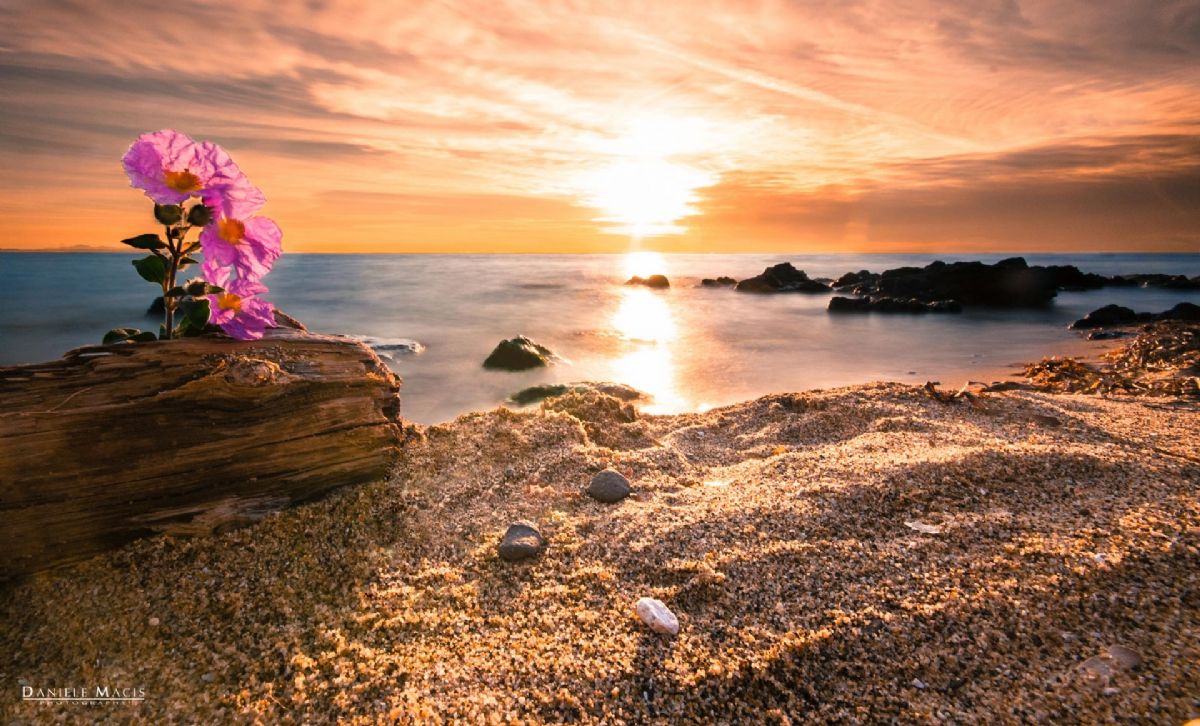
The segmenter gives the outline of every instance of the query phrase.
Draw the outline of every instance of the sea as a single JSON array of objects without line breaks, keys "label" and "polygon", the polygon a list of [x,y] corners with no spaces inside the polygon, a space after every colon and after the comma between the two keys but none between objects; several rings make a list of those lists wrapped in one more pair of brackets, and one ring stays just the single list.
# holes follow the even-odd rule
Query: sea
[{"label": "sea", "polygon": [[[1109,302],[1156,313],[1186,300],[1200,305],[1200,292],[1157,288],[1118,288],[1060,293],[1052,305],[1036,310],[969,308],[961,314],[892,314],[830,315],[826,310],[830,294],[755,295],[699,286],[703,277],[747,278],[785,260],[814,277],[836,277],[846,272],[978,259],[990,263],[1011,255],[945,254],[663,254],[639,251],[608,255],[285,254],[267,278],[269,300],[316,332],[353,336],[368,342],[402,379],[402,414],[409,420],[428,424],[447,421],[463,413],[503,405],[514,392],[536,384],[600,381],[625,383],[653,397],[642,409],[654,413],[699,411],[776,392],[835,387],[877,380],[921,383],[932,379],[954,389],[971,380],[990,381],[1013,377],[1021,364],[1059,353],[1093,357],[1114,343],[1087,341],[1068,324]],[[129,255],[113,253],[0,253],[0,366],[51,360],[76,347],[96,343],[114,326],[156,330],[160,321],[143,314],[156,290],[136,276]],[[1084,271],[1112,275],[1144,272],[1200,275],[1200,254],[1025,254],[1029,264],[1072,264]],[[480,365],[500,340],[523,334],[552,349],[562,360],[555,366],[523,372],[486,371]],[[671,289],[655,290],[621,284],[633,275],[665,274]]]}]

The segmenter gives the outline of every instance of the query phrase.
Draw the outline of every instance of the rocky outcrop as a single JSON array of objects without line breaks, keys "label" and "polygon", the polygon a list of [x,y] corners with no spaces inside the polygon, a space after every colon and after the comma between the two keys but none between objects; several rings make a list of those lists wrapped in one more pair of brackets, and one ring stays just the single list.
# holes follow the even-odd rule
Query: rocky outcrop
[{"label": "rocky outcrop", "polygon": [[1108,278],[1108,285],[1120,286],[1161,287],[1171,289],[1194,290],[1200,290],[1200,276],[1189,278],[1184,275],[1176,275],[1147,273],[1143,274],[1119,275]]},{"label": "rocky outcrop", "polygon": [[1184,301],[1161,313],[1136,312],[1129,308],[1111,304],[1095,310],[1070,325],[1070,329],[1092,329],[1106,327],[1120,326],[1159,321],[1200,321],[1200,306]]},{"label": "rocky outcrop", "polygon": [[962,311],[962,305],[953,300],[924,301],[913,298],[898,298],[880,297],[852,298],[838,296],[831,298],[827,311],[833,313],[957,313]]},{"label": "rocky outcrop", "polygon": [[628,285],[638,285],[656,289],[666,289],[670,287],[668,278],[660,274],[655,274],[644,278],[639,276],[633,276],[623,284]]},{"label": "rocky outcrop", "polygon": [[514,338],[501,341],[483,363],[483,368],[516,371],[546,366],[557,358],[551,350],[533,341],[525,336],[518,336]]},{"label": "rocky outcrop", "polygon": [[701,286],[706,287],[729,287],[737,285],[737,280],[731,277],[725,276],[721,276],[716,278],[703,278],[701,281]]},{"label": "rocky outcrop", "polygon": [[767,293],[794,292],[819,293],[832,291],[829,286],[818,281],[810,279],[804,271],[796,269],[791,263],[785,262],[766,268],[763,273],[755,277],[738,282],[735,289],[740,292]]},{"label": "rocky outcrop", "polygon": [[915,299],[927,302],[955,300],[964,305],[979,305],[1013,307],[1032,307],[1047,305],[1057,294],[1059,274],[1042,267],[1030,267],[1023,258],[1017,257],[1004,260],[991,265],[980,262],[963,262],[947,263],[938,261],[924,267],[903,267],[885,271],[876,279],[868,273],[868,279],[852,288],[855,294],[882,298]]},{"label": "rocky outcrop", "polygon": [[86,557],[143,535],[158,532],[205,533],[253,521],[274,510],[315,497],[337,487],[384,478],[392,466],[401,438],[399,381],[367,347],[354,340],[279,328],[260,341],[248,342],[213,336],[79,348],[53,362],[0,368],[0,494],[0,580]]}]

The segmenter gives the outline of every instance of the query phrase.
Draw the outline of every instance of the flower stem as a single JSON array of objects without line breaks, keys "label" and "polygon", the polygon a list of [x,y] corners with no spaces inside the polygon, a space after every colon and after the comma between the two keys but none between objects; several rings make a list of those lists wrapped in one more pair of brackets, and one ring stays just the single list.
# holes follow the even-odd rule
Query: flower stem
[{"label": "flower stem", "polygon": [[162,283],[164,308],[165,339],[169,340],[173,338],[174,320],[174,314],[176,306],[176,297],[166,295],[175,285],[175,277],[180,257],[179,252],[182,240],[180,240],[180,246],[176,246],[175,241],[172,237],[172,231],[171,226],[165,226],[167,241],[167,245],[170,255],[167,259],[167,269]]}]

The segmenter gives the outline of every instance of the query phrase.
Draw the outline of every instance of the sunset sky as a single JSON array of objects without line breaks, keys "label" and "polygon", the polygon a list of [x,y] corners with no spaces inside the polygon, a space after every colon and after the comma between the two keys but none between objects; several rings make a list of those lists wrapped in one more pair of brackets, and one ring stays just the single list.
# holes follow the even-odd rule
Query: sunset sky
[{"label": "sunset sky", "polygon": [[139,132],[170,127],[223,145],[270,199],[264,211],[283,226],[288,251],[401,252],[617,252],[635,246],[663,251],[994,251],[1111,250],[1200,251],[1200,0],[909,0],[543,2],[364,2],[360,0],[197,2],[2,0],[0,4],[0,247],[117,246],[118,239],[148,230],[149,203],[127,184],[118,159]]}]

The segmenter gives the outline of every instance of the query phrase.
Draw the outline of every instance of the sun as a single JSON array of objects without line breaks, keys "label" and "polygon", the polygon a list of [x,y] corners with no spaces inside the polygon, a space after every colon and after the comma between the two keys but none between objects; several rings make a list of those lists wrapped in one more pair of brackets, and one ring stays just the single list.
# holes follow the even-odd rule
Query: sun
[{"label": "sun", "polygon": [[657,115],[636,117],[623,132],[600,149],[611,161],[580,176],[578,184],[583,193],[585,203],[601,210],[602,216],[597,218],[609,232],[628,235],[635,239],[685,232],[678,220],[696,213],[697,189],[717,183],[716,175],[681,160],[702,150],[711,140],[708,125],[695,119]]}]

